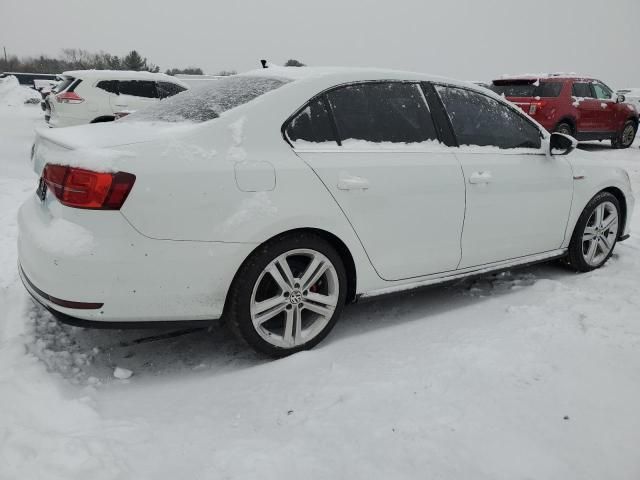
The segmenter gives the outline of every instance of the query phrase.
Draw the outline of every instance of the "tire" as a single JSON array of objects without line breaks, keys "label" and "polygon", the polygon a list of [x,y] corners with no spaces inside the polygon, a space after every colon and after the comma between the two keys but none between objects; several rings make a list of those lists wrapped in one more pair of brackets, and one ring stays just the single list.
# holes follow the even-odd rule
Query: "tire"
[{"label": "tire", "polygon": [[623,128],[616,137],[611,140],[611,144],[613,148],[618,149],[625,149],[630,147],[635,139],[637,131],[637,127],[635,123],[631,119],[624,124]]},{"label": "tire", "polygon": [[567,122],[561,122],[555,127],[554,132],[572,136],[574,136],[574,133],[573,128],[571,124]]},{"label": "tire", "polygon": [[99,117],[89,122],[92,124],[98,123],[102,123],[111,122],[115,120],[115,117]]},{"label": "tire", "polygon": [[[570,266],[580,272],[587,272],[599,268],[606,263],[612,254],[620,233],[621,221],[619,202],[615,196],[607,192],[601,192],[590,200],[580,216],[573,233],[569,248],[567,261]],[[608,227],[607,222],[613,222]],[[615,219],[610,216],[615,215]]]},{"label": "tire", "polygon": [[272,357],[282,357],[314,347],[327,336],[337,321],[345,304],[347,288],[347,276],[343,261],[334,247],[321,237],[308,233],[294,233],[278,237],[257,248],[241,266],[231,286],[225,316],[232,331],[256,351]]}]

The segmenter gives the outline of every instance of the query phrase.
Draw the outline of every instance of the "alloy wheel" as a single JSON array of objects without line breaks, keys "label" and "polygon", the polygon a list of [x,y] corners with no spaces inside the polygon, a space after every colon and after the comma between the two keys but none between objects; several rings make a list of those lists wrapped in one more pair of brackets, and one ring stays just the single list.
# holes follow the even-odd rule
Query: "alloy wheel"
[{"label": "alloy wheel", "polygon": [[598,266],[606,260],[613,248],[618,235],[619,223],[617,210],[614,204],[610,202],[603,202],[597,206],[591,214],[587,222],[582,238],[582,251],[584,260],[593,267]]},{"label": "alloy wheel", "polygon": [[624,147],[628,147],[632,144],[635,137],[635,132],[636,134],[635,128],[632,124],[628,124],[624,129],[622,135],[621,142]]},{"label": "alloy wheel", "polygon": [[312,249],[294,249],[280,255],[268,264],[259,276],[252,291],[250,307],[251,320],[256,331],[262,338],[273,346],[290,349],[305,344],[320,334],[330,322],[338,303],[340,285],[335,267],[325,255]]}]

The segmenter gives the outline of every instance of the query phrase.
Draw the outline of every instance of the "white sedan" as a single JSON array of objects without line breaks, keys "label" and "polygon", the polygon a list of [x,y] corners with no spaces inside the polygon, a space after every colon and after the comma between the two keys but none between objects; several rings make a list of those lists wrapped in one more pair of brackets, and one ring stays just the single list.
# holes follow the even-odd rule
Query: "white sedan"
[{"label": "white sedan", "polygon": [[30,295],[64,321],[104,326],[226,318],[235,332],[256,350],[277,357],[313,347],[327,335],[339,317],[344,304],[365,297],[414,288],[552,259],[563,259],[576,270],[588,271],[604,265],[618,241],[627,238],[634,199],[626,171],[609,166],[593,153],[573,152],[575,140],[560,134],[550,134],[516,108],[485,89],[470,84],[413,73],[366,69],[271,68],[223,79],[178,95],[112,124],[39,131],[32,160],[41,180],[36,193],[22,205],[19,215],[19,259],[21,276]]}]

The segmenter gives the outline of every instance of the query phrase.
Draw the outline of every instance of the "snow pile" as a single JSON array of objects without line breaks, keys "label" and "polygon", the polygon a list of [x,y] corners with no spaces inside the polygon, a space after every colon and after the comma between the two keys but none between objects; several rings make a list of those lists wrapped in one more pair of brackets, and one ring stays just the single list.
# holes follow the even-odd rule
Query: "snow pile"
[{"label": "snow pile", "polygon": [[[349,306],[329,338],[313,350],[278,361],[265,361],[234,340],[224,328],[183,332],[86,330],[62,325],[29,299],[16,273],[16,213],[21,202],[33,193],[37,182],[27,161],[33,125],[40,120],[27,108],[11,111],[0,106],[0,267],[0,479],[92,480],[202,478],[320,479],[423,478],[491,480],[500,479],[640,479],[640,417],[636,412],[640,389],[640,294],[640,238],[634,236],[618,246],[610,262],[601,270],[579,276],[552,263]],[[596,144],[580,145],[614,165],[628,168],[635,189],[640,186],[640,155],[637,142],[631,150],[615,150]],[[265,193],[248,197],[244,210],[270,214]],[[242,144],[241,127],[231,137],[238,147]],[[640,222],[640,209],[633,217],[636,230]],[[252,218],[239,216],[233,221],[250,222]]]},{"label": "snow pile", "polygon": [[38,92],[28,87],[22,86],[14,76],[5,77],[0,79],[0,106],[7,106],[14,107],[23,105],[26,103],[40,103],[42,97]]}]

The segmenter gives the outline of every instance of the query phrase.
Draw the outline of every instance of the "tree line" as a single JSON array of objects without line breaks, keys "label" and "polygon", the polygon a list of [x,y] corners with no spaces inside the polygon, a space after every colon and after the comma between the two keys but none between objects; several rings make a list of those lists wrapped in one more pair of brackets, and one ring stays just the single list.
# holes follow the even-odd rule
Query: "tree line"
[{"label": "tree line", "polygon": [[[62,50],[60,55],[56,57],[51,57],[44,55],[33,57],[20,57],[12,55],[5,58],[0,55],[0,72],[15,72],[59,74],[65,71],[93,69],[104,70],[122,70],[147,71],[156,73],[160,71],[160,67],[151,62],[134,49],[124,56],[115,55],[102,51],[96,53],[81,49],[68,48]],[[169,75],[183,74],[202,75],[204,71],[198,67],[188,67],[183,69],[175,68],[168,69],[164,72]],[[305,66],[299,60],[291,59],[286,61],[285,66]],[[234,70],[223,70],[217,75],[232,75],[238,73]]]},{"label": "tree line", "polygon": [[[122,70],[145,71],[156,73],[160,71],[160,67],[151,62],[134,49],[124,56],[113,55],[107,52],[91,52],[82,49],[68,48],[62,50],[60,55],[55,57],[44,55],[32,57],[20,57],[12,55],[5,58],[0,55],[0,72],[14,72],[59,74],[65,71],[93,69],[104,70]],[[183,69],[175,68],[167,69],[165,73],[170,75],[183,74],[203,74],[202,69],[197,67],[189,67]]]}]

